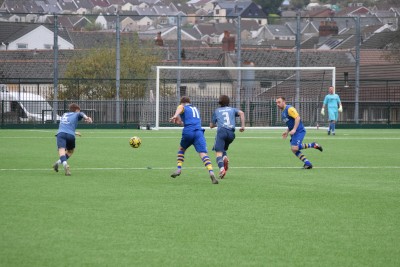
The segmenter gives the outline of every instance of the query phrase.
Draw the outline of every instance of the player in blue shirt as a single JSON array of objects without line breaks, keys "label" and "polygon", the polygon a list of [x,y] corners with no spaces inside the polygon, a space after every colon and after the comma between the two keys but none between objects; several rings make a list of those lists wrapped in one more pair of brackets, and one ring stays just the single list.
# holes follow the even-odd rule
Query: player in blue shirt
[{"label": "player in blue shirt", "polygon": [[177,170],[171,175],[172,179],[180,175],[182,167],[184,160],[184,154],[187,149],[192,145],[194,146],[200,157],[204,165],[209,171],[209,175],[213,184],[219,184],[214,174],[212,165],[208,154],[206,142],[204,135],[204,130],[201,126],[201,121],[200,114],[197,108],[191,105],[190,98],[184,95],[180,100],[180,104],[177,108],[174,116],[169,119],[169,121],[178,124],[183,124],[182,136],[178,153],[177,154]]},{"label": "player in blue shirt", "polygon": [[284,97],[278,97],[276,100],[277,107],[282,110],[281,118],[283,122],[285,122],[288,128],[282,135],[283,139],[286,139],[289,134],[291,137],[290,143],[292,152],[301,160],[303,161],[305,169],[310,169],[314,166],[311,163],[301,152],[302,149],[312,148],[320,150],[322,153],[323,149],[317,142],[307,143],[302,143],[304,138],[306,134],[306,131],[299,115],[296,109],[292,105],[287,105]]},{"label": "player in blue shirt", "polygon": [[210,124],[210,128],[218,127],[214,145],[213,149],[216,153],[216,159],[219,169],[220,169],[219,176],[222,180],[226,174],[228,167],[229,160],[227,156],[227,151],[230,144],[234,141],[235,137],[235,123],[236,117],[240,117],[241,125],[239,131],[242,132],[245,130],[245,119],[243,111],[236,108],[229,107],[230,100],[227,95],[221,95],[219,98],[219,104],[221,107],[215,110],[212,116],[212,120]]},{"label": "player in blue shirt", "polygon": [[339,95],[334,93],[334,87],[330,86],[328,90],[329,90],[329,94],[326,95],[324,99],[323,105],[321,111],[321,115],[325,116],[325,107],[327,106],[328,109],[329,123],[328,135],[330,135],[332,131],[332,135],[335,135],[335,126],[336,122],[338,119],[338,112],[342,112],[342,106]]},{"label": "player in blue shirt", "polygon": [[53,168],[57,173],[58,171],[59,164],[62,164],[64,168],[66,176],[71,176],[70,168],[67,161],[72,155],[74,151],[75,145],[75,134],[79,135],[81,133],[75,132],[78,122],[83,119],[88,123],[92,123],[92,119],[80,111],[80,107],[74,103],[69,106],[69,112],[64,113],[60,120],[59,128],[56,137],[59,156],[59,160],[53,165]]}]

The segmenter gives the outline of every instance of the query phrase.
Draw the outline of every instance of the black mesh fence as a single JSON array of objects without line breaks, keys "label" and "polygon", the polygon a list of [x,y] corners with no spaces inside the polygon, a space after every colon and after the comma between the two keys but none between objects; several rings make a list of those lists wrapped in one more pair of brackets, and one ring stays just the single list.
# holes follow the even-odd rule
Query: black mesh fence
[{"label": "black mesh fence", "polygon": [[[0,12],[0,72],[1,112],[0,117],[2,125],[56,123],[57,117],[67,110],[68,104],[75,102],[99,124],[129,123],[141,126],[154,125],[158,116],[160,125],[168,125],[168,118],[176,107],[179,96],[190,95],[204,113],[205,124],[215,107],[219,94],[230,95],[232,103],[245,111],[249,126],[275,126],[282,125],[274,103],[277,96],[285,95],[290,103],[296,104],[305,123],[310,126],[326,125],[326,118],[322,118],[319,113],[323,99],[331,82],[331,73],[312,75],[302,74],[299,80],[293,71],[277,71],[273,73],[225,71],[167,71],[160,79],[160,90],[158,114],[156,105],[155,66],[240,67],[246,66],[267,67],[336,67],[336,91],[340,96],[345,108],[339,119],[344,124],[400,124],[399,106],[400,102],[400,34],[397,10],[358,9],[358,13],[335,10],[310,11],[298,13],[283,12],[280,16],[271,16],[253,6],[248,9],[236,9],[229,12],[220,6],[201,7],[210,10],[203,12],[194,4],[187,7],[161,4],[145,7],[122,5],[70,11],[71,6],[60,4],[57,10],[43,12],[44,6],[27,12]],[[297,86],[301,92],[296,93]]]}]

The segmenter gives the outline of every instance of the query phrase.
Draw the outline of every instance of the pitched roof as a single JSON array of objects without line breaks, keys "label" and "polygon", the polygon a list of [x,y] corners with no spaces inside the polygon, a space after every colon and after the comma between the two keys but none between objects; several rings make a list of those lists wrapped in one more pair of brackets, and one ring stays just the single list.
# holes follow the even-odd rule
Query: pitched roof
[{"label": "pitched roof", "polygon": [[[366,66],[373,65],[385,65],[392,64],[392,63],[389,59],[388,61],[388,56],[390,56],[390,51],[379,50],[373,49],[361,49],[360,52],[360,64],[361,66],[368,65]],[[353,49],[352,53],[355,54],[355,52]]]},{"label": "pitched roof", "polygon": [[4,22],[0,22],[0,42],[7,43],[9,43],[23,36],[41,25],[38,24],[26,23],[18,23]]},{"label": "pitched roof", "polygon": [[224,31],[228,31],[232,34],[235,34],[237,30],[236,29],[235,25],[231,23],[202,23],[196,25],[195,28],[200,32],[201,36],[207,35],[211,36],[212,35],[220,35],[224,33]]},{"label": "pitched roof", "polygon": [[[35,29],[40,26],[44,26],[45,27],[49,30],[53,32],[55,27],[51,24],[25,23],[19,22],[21,23],[9,22],[1,22],[0,20],[0,44],[1,42],[5,43],[9,43],[16,40],[21,37],[27,34]],[[67,31],[58,30],[58,35],[67,41],[70,41],[70,37]]]},{"label": "pitched roof", "polygon": [[[52,79],[54,71],[53,62],[53,50],[24,50],[22,51],[0,51],[0,77],[5,78],[15,78],[30,79],[34,78],[45,79]],[[76,54],[76,50],[59,50],[59,70],[61,74],[64,73],[66,65],[65,63]]]},{"label": "pitched roof", "polygon": [[363,6],[359,7],[355,6],[351,7],[346,7],[337,12],[336,12],[335,16],[339,17],[342,16],[360,15],[364,15],[370,13],[370,10],[367,8]]},{"label": "pitched roof", "polygon": [[91,1],[92,5],[95,6],[96,6],[100,7],[105,8],[110,6],[110,2],[109,4],[108,0],[88,0]]},{"label": "pitched roof", "polygon": [[265,27],[275,36],[295,36],[295,35],[291,30],[286,24],[284,25],[270,24]]},{"label": "pitched roof", "polygon": [[391,45],[395,43],[400,43],[400,30],[392,32],[393,31],[386,31],[378,33],[375,33],[368,38],[364,40],[362,44],[361,43],[361,48],[368,49],[383,49],[390,48]]}]

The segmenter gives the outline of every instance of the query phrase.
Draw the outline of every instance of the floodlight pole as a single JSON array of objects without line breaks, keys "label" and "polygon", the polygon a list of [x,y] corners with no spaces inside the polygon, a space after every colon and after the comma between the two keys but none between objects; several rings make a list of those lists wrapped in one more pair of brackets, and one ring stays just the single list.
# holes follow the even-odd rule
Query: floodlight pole
[{"label": "floodlight pole", "polygon": [[[300,31],[300,12],[297,12],[296,17],[297,24],[296,31],[296,67],[300,67],[300,48],[301,50],[300,44],[300,40],[301,36]],[[295,103],[295,107],[298,111],[299,110],[300,94],[300,70],[296,70],[296,88]]]},{"label": "floodlight pole", "polygon": [[[238,20],[237,33],[237,67],[241,67],[241,17],[239,14],[237,20]],[[241,82],[241,76],[242,72],[241,69],[238,69],[237,72],[237,82],[236,101],[236,106],[239,110],[241,108],[240,106],[241,96],[240,98]]]},{"label": "floodlight pole", "polygon": [[[177,17],[177,34],[178,48],[177,46],[178,52],[178,66],[181,66],[182,62],[182,57],[181,52],[182,54],[181,41],[182,36],[181,33],[181,13],[179,13]],[[181,69],[178,69],[177,72],[177,96],[178,102],[181,97],[180,93],[181,83]]]},{"label": "floodlight pole", "polygon": [[120,30],[119,15],[117,12],[116,23],[116,123],[119,124],[120,122]]},{"label": "floodlight pole", "polygon": [[53,72],[54,70],[53,77],[54,96],[53,105],[53,122],[57,124],[58,104],[58,17],[55,13],[54,16],[54,34],[53,49],[54,59]]},{"label": "floodlight pole", "polygon": [[360,69],[360,46],[361,38],[360,21],[360,17],[359,15],[355,18],[356,20],[356,48],[355,46],[356,52],[355,59],[356,63],[355,78],[355,100],[354,119],[356,124],[359,124],[359,91],[360,83],[359,85]]}]

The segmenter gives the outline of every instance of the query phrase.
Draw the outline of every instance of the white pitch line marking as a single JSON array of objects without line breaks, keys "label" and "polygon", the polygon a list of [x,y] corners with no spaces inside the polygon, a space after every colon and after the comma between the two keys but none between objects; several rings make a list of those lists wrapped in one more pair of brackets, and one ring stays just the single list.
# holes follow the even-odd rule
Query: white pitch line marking
[{"label": "white pitch line marking", "polygon": [[[92,170],[96,171],[115,170],[174,170],[174,167],[138,167],[134,168],[122,167],[111,167],[95,168],[97,167],[89,168],[81,168],[72,168],[75,170]],[[400,166],[383,166],[385,167],[379,166],[339,166],[341,167],[333,166],[321,166],[319,167],[312,167],[315,169],[400,169]],[[259,167],[229,167],[235,169],[250,169],[248,168],[255,169],[302,169],[298,166],[296,167],[274,166],[267,166],[263,167],[257,166]],[[33,168],[21,169],[11,168],[7,169],[3,168],[0,171],[45,171],[54,170],[51,168],[39,168],[35,169]],[[185,169],[204,169],[204,167],[185,167]]]}]

